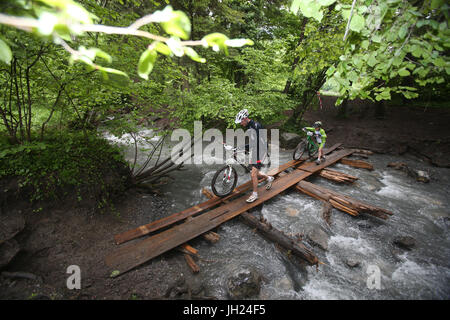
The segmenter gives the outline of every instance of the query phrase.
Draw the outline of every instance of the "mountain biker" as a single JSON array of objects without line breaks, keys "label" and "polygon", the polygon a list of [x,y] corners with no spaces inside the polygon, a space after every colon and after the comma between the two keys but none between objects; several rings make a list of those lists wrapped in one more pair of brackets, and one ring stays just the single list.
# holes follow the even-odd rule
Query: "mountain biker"
[{"label": "mountain biker", "polygon": [[[251,176],[253,187],[253,191],[249,198],[246,201],[250,203],[258,199],[257,187],[259,178],[266,178],[267,182],[266,189],[269,190],[275,177],[266,175],[260,171],[262,165],[260,157],[260,141],[259,130],[263,128],[261,124],[253,120],[248,118],[249,114],[247,109],[243,109],[236,115],[235,122],[237,124],[241,124],[244,128],[254,129],[256,134],[256,142],[251,140],[255,138],[253,134],[250,135],[251,142],[250,146],[254,147],[256,144],[256,150],[251,150],[252,152],[253,159],[255,159],[255,153],[256,155],[256,163],[252,163],[250,164],[252,168],[251,172]],[[248,145],[246,145],[247,152],[249,148]]]},{"label": "mountain biker", "polygon": [[316,161],[316,164],[320,164],[322,160],[325,161],[325,156],[323,156],[323,148],[325,144],[327,136],[324,129],[322,127],[322,123],[321,121],[317,121],[314,123],[314,127],[305,127],[302,129],[304,132],[309,131],[313,132],[315,137],[316,137],[316,141],[319,145],[318,153],[318,157]]}]

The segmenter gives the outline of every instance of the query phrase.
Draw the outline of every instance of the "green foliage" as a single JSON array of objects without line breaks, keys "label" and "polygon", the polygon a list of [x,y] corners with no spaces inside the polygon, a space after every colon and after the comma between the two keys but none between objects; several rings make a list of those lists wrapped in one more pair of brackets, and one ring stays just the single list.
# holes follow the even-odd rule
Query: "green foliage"
[{"label": "green foliage", "polygon": [[[31,201],[47,200],[66,197],[70,193],[69,197],[76,198],[80,201],[85,197],[91,197],[100,204],[104,204],[112,192],[117,191],[125,185],[126,173],[126,165],[119,150],[109,144],[104,140],[92,135],[88,137],[78,134],[65,133],[62,139],[58,137],[41,142],[28,143],[20,145],[3,145],[0,154],[0,179],[12,177],[19,177],[19,187],[29,195]],[[122,180],[122,184],[114,185],[112,181],[108,181],[115,170],[122,173],[124,177],[118,177],[116,182]]]},{"label": "green foliage", "polygon": [[[421,87],[427,86],[427,90],[433,90],[436,86],[441,88],[441,94],[449,90],[448,81],[450,73],[450,60],[448,56],[450,33],[448,27],[449,16],[448,11],[450,7],[441,0],[411,2],[398,0],[384,1],[365,0],[360,2],[352,9],[348,1],[339,1],[335,8],[349,24],[350,35],[345,43],[345,50],[340,57],[340,61],[329,69],[327,73],[328,79],[332,78],[337,85],[341,96],[338,103],[347,98],[353,99],[360,98],[380,101],[390,99],[392,93],[400,94],[409,99],[418,97]],[[304,16],[310,11],[318,11],[312,16],[320,21],[317,15],[327,4],[320,1],[313,4],[308,0],[294,0],[290,9],[296,12],[299,8]]]},{"label": "green foliage", "polygon": [[[126,73],[113,68],[101,66],[93,61],[99,57],[111,63],[112,59],[110,55],[104,51],[95,47],[87,49],[83,44],[76,50],[67,44],[82,36],[86,36],[89,32],[137,36],[156,41],[149,45],[147,50],[143,53],[138,65],[138,75],[147,80],[151,71],[158,52],[156,46],[163,49],[163,54],[180,57],[186,54],[196,61],[204,62],[189,45],[202,45],[206,47],[212,47],[215,51],[218,46],[223,50],[227,52],[227,45],[234,46],[252,45],[252,40],[240,39],[232,40],[226,43],[223,39],[228,40],[226,36],[218,33],[214,33],[196,42],[181,42],[180,38],[185,40],[189,39],[191,31],[191,23],[187,15],[182,11],[173,9],[171,5],[166,6],[163,10],[158,10],[135,21],[128,27],[119,27],[94,24],[94,20],[101,19],[88,11],[81,5],[71,0],[41,0],[32,4],[20,1],[16,4],[22,7],[24,17],[0,14],[0,23],[30,32],[44,38],[52,39],[54,43],[60,45],[71,54],[70,64],[79,61],[85,64],[92,70],[99,70],[106,80],[109,74],[128,77]],[[170,37],[167,38],[139,29],[148,25],[156,23],[160,24],[162,28]],[[11,59],[11,52],[9,46],[0,39],[0,60],[9,63]],[[100,12],[105,13],[99,5],[90,1],[86,1]],[[160,42],[165,42],[166,46],[162,47]]]}]

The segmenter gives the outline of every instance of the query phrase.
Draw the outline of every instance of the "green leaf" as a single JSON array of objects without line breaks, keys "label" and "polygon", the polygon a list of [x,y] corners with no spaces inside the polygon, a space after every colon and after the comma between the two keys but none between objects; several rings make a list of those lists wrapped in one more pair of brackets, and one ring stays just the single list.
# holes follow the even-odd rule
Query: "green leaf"
[{"label": "green leaf", "polygon": [[165,44],[161,42],[157,41],[153,43],[153,44],[155,48],[158,52],[167,56],[171,55],[172,53],[171,49]]},{"label": "green leaf", "polygon": [[377,94],[375,99],[378,101],[383,100],[389,100],[391,99],[390,88],[382,88],[384,89],[381,93]]},{"label": "green leaf", "polygon": [[54,28],[55,26],[58,22],[58,18],[55,14],[48,12],[45,11],[40,14],[38,22],[38,27],[37,31],[42,35],[47,36],[53,33]]},{"label": "green leaf", "polygon": [[442,0],[432,0],[431,3],[431,8],[432,10],[440,8],[444,3],[444,1]]},{"label": "green leaf", "polygon": [[423,54],[424,50],[420,47],[416,45],[412,45],[414,46],[411,46],[410,51],[414,57],[419,57]]},{"label": "green leaf", "polygon": [[320,23],[323,17],[323,14],[321,10],[321,5],[317,2],[313,0],[302,0],[300,3],[300,10],[303,16],[310,18],[312,18],[311,17],[315,19]]},{"label": "green leaf", "polygon": [[168,22],[172,17],[173,9],[171,5],[167,5],[163,10],[158,10],[154,12],[151,16],[151,20],[154,22],[160,23],[163,22]]},{"label": "green leaf", "polygon": [[254,42],[252,40],[248,39],[229,39],[225,41],[225,45],[232,47],[241,47],[245,45],[250,45],[250,46],[254,45]]},{"label": "green leaf", "polygon": [[216,51],[223,50],[228,56],[227,44],[226,46],[226,41],[229,40],[228,37],[223,34],[219,33],[211,33],[213,34],[209,34],[202,38],[202,42],[204,43],[204,46],[208,47],[208,46],[212,47],[214,51]]},{"label": "green leaf", "polygon": [[110,277],[113,278],[119,275],[120,273],[120,271],[119,270],[115,270],[111,272]]},{"label": "green leaf", "polygon": [[180,57],[184,55],[184,49],[178,37],[171,37],[166,43],[171,51],[175,56]]},{"label": "green leaf", "polygon": [[330,66],[326,73],[327,76],[329,77],[334,74],[334,73],[336,70],[337,69],[333,66]]},{"label": "green leaf", "polygon": [[365,18],[358,14],[354,14],[350,23],[350,30],[354,31],[359,33],[364,28],[365,24]]},{"label": "green leaf", "polygon": [[381,43],[383,39],[381,35],[377,34],[376,34],[372,36],[372,41],[377,43]]},{"label": "green leaf", "polygon": [[107,68],[100,66],[96,66],[96,69],[102,72],[104,76],[105,79],[109,79],[108,78],[107,74],[117,75],[121,77],[122,78],[129,78],[127,74],[126,73],[116,69],[111,68]]},{"label": "green leaf", "polygon": [[408,76],[410,75],[410,71],[405,68],[403,68],[399,70],[398,73],[400,76],[405,77],[403,76]]},{"label": "green leaf", "polygon": [[367,61],[367,63],[370,67],[374,67],[377,63],[378,62],[376,58],[375,58],[373,54],[372,53]]},{"label": "green leaf", "polygon": [[361,47],[364,49],[368,49],[368,48],[370,44],[371,43],[367,40],[365,40],[361,42]]},{"label": "green leaf", "polygon": [[423,26],[423,25],[427,25],[429,24],[429,20],[419,20],[416,24],[417,27],[419,28]]},{"label": "green leaf", "polygon": [[298,12],[301,0],[293,0],[292,5],[291,3],[290,11],[295,14],[297,14],[297,12]]},{"label": "green leaf", "polygon": [[85,62],[88,60],[92,62],[93,61],[94,61],[97,56],[105,60],[109,63],[111,63],[112,59],[110,55],[100,49],[96,48],[90,48],[88,49],[83,46],[80,46],[78,50],[81,56],[76,59],[77,60],[81,60]]},{"label": "green leaf", "polygon": [[185,40],[189,38],[191,30],[191,24],[189,19],[185,13],[177,10],[172,12],[170,20],[166,22],[161,22],[162,26],[167,33]]},{"label": "green leaf", "polygon": [[334,3],[335,2],[337,1],[335,0],[318,0],[318,3],[323,6],[328,6]]},{"label": "green leaf", "polygon": [[148,80],[148,76],[152,70],[157,57],[157,52],[152,48],[144,51],[141,55],[138,65],[138,72],[139,76],[147,80]]},{"label": "green leaf", "polygon": [[197,62],[203,63],[206,62],[206,59],[199,56],[197,52],[193,49],[190,47],[184,47],[184,53],[188,56],[193,60]]},{"label": "green leaf", "polygon": [[0,40],[0,61],[2,61],[9,65],[12,58],[12,53],[10,48],[1,38]]},{"label": "green leaf", "polygon": [[408,24],[404,24],[400,29],[398,34],[400,39],[406,38],[405,37],[408,31]]}]

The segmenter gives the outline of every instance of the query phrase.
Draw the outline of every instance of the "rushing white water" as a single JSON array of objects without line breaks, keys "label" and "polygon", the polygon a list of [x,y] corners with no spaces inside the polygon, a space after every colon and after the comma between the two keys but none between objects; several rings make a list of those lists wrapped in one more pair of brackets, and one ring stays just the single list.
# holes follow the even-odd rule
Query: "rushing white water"
[{"label": "rushing white water", "polygon": [[[259,213],[274,226],[288,234],[306,234],[311,228],[320,227],[329,235],[327,252],[315,246],[312,249],[324,264],[318,268],[301,266],[297,260],[289,258],[272,243],[266,240],[236,219],[219,226],[220,241],[213,245],[197,238],[193,244],[200,251],[200,274],[209,294],[222,299],[227,299],[226,279],[242,267],[250,267],[259,271],[265,278],[258,299],[450,299],[450,169],[432,167],[416,159],[383,155],[372,155],[369,160],[375,167],[374,172],[336,164],[331,168],[359,177],[358,181],[350,185],[340,185],[318,177],[311,177],[308,181],[391,211],[395,214],[385,221],[368,215],[354,217],[333,208],[330,227],[320,217],[322,202],[294,191],[288,191],[265,203]],[[204,187],[210,189],[211,178],[220,165],[186,165],[187,170],[174,173],[175,180],[163,187],[163,192],[172,205],[173,213],[206,200],[201,191]],[[429,184],[420,183],[405,173],[386,167],[392,160],[405,162],[411,167],[430,171],[432,180]],[[416,241],[416,246],[409,252],[392,245],[394,236],[412,236]],[[375,266],[379,271],[380,288],[370,288],[368,271]],[[292,153],[283,151],[280,155],[280,164],[289,161]],[[250,178],[242,169],[238,169],[239,177],[238,185]],[[351,269],[345,262],[350,258],[360,263]]]}]

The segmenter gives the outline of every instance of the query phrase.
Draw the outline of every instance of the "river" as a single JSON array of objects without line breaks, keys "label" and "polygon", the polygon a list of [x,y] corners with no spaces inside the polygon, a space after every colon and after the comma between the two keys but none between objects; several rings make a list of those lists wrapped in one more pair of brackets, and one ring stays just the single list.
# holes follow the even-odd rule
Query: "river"
[{"label": "river", "polygon": [[[220,240],[214,245],[200,239],[192,240],[191,244],[199,250],[201,271],[198,275],[206,287],[209,295],[222,299],[228,299],[226,280],[237,271],[246,268],[253,268],[264,276],[258,299],[450,299],[450,240],[449,236],[450,218],[450,169],[433,167],[415,157],[374,154],[368,160],[376,170],[370,171],[337,164],[330,168],[359,177],[357,181],[350,185],[337,184],[320,177],[308,177],[308,181],[394,212],[386,221],[367,215],[354,217],[333,208],[329,227],[321,217],[321,202],[294,190],[288,191],[266,202],[255,213],[260,214],[275,227],[289,234],[306,234],[311,228],[320,226],[329,236],[327,251],[312,246],[313,251],[323,263],[318,268],[305,266],[289,258],[272,243],[263,238],[237,219],[229,221],[219,227]],[[174,180],[164,185],[160,190],[172,205],[172,214],[206,200],[201,188],[210,188],[212,176],[221,165],[199,165],[189,164],[184,171],[173,173]],[[431,175],[431,183],[420,183],[404,172],[388,168],[387,164],[395,161],[406,162],[409,167],[428,171]],[[409,251],[398,248],[392,242],[395,236],[413,236],[416,242],[415,247]],[[279,164],[285,163],[291,159],[291,151],[280,151]],[[249,180],[249,175],[238,169],[239,184]],[[359,262],[359,266],[351,268],[344,262],[349,259]],[[127,141],[126,136],[119,139],[109,136],[110,140],[121,143]],[[374,286],[373,277],[379,275],[378,286]],[[130,147],[127,157],[130,161],[134,158]],[[145,160],[142,154],[137,162]]]}]

